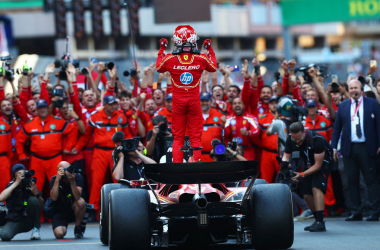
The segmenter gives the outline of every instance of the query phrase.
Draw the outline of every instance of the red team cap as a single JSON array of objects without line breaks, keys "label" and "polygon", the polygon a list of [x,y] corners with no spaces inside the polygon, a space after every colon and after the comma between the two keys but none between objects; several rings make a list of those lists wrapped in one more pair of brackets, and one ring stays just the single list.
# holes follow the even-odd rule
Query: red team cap
[{"label": "red team cap", "polygon": [[174,41],[175,45],[176,46],[180,46],[184,43],[189,43],[193,45],[196,45],[196,41],[198,40],[198,37],[194,29],[189,25],[180,25],[175,29],[172,40]]}]

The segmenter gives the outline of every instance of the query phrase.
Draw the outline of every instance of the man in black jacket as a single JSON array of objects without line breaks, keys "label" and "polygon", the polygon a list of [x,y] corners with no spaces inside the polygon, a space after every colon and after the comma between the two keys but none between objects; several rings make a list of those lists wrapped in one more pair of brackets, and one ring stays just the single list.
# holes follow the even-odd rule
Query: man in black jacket
[{"label": "man in black jacket", "polygon": [[25,177],[25,167],[21,164],[15,164],[12,168],[12,181],[8,184],[6,188],[0,195],[0,202],[6,201],[8,210],[8,214],[6,217],[6,223],[0,233],[0,238],[4,241],[10,241],[15,235],[32,230],[31,240],[41,240],[39,230],[41,226],[40,221],[41,208],[44,206],[44,200],[37,188],[35,182],[31,181],[28,184],[23,181]]}]

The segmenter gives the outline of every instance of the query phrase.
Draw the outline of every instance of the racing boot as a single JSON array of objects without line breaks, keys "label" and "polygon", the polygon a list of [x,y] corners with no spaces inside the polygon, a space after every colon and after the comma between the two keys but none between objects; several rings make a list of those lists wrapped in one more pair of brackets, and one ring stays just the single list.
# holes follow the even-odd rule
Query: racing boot
[{"label": "racing boot", "polygon": [[314,220],[313,224],[304,228],[305,231],[310,231],[310,227],[311,228],[316,225],[317,222],[315,221]]},{"label": "racing boot", "polygon": [[326,231],[325,224],[324,222],[316,222],[316,224],[314,226],[310,227],[309,231],[312,232],[324,232]]}]

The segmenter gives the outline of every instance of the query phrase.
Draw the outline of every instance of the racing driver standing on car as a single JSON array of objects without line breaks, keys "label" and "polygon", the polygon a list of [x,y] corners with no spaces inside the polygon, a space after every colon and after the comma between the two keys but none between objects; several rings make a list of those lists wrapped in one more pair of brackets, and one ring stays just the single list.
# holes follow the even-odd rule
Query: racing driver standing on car
[{"label": "racing driver standing on car", "polygon": [[[188,25],[180,25],[175,30],[173,36],[173,40],[177,49],[165,56],[165,52],[168,42],[165,38],[160,39],[160,47],[156,64],[156,68],[159,73],[169,72],[173,86],[172,117],[173,115],[172,128],[174,136],[173,149],[173,163],[183,163],[183,152],[179,150],[184,144],[184,139],[186,126],[188,129],[191,145],[193,147],[201,147],[201,138],[203,127],[203,122],[202,112],[200,104],[200,98],[199,85],[203,71],[214,72],[217,70],[217,64],[215,54],[211,44],[211,39],[206,39],[202,45],[208,50],[208,54],[201,54],[197,48],[197,42],[198,38],[194,29]],[[201,151],[194,151],[194,158],[197,163],[201,157]]]}]

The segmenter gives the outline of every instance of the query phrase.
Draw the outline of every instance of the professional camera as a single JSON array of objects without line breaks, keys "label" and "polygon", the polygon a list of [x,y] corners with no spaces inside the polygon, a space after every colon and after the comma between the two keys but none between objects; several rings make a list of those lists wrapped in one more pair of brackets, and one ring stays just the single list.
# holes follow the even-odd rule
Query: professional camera
[{"label": "professional camera", "polygon": [[135,68],[131,68],[130,71],[126,70],[123,72],[123,75],[126,77],[130,76],[132,77],[136,77],[137,75],[137,70]]},{"label": "professional camera", "polygon": [[166,135],[168,131],[168,125],[166,123],[162,123],[164,124],[161,124],[158,126],[159,130],[158,136],[166,136]]},{"label": "professional camera", "polygon": [[[66,172],[66,171],[70,173],[71,174],[73,174],[75,171],[76,170],[74,166],[71,165],[65,168],[63,168],[64,172]],[[62,179],[67,179],[67,177],[68,176],[64,175],[63,174]]]},{"label": "professional camera", "polygon": [[24,179],[22,180],[22,184],[23,182],[27,190],[30,186],[30,181],[33,181],[35,184],[37,181],[38,180],[34,177],[31,176],[34,176],[35,172],[34,170],[25,170],[23,171],[24,175]]},{"label": "professional camera", "polygon": [[152,120],[153,126],[157,126],[160,122],[161,123],[158,127],[159,131],[158,136],[166,136],[168,131],[168,122],[166,117],[161,115],[156,115]]},{"label": "professional camera", "polygon": [[361,76],[360,77],[359,75],[358,80],[361,84],[363,88],[365,86],[363,85],[369,84],[369,79],[365,77]]},{"label": "professional camera", "polygon": [[260,73],[260,65],[256,65],[255,67],[254,65],[254,71],[255,75],[259,75]]},{"label": "professional camera", "polygon": [[328,69],[326,65],[317,65],[312,63],[310,64],[298,67],[295,68],[295,73],[300,72],[300,76],[301,75],[304,77],[305,81],[311,83],[312,81],[312,79],[308,72],[309,69],[313,67],[319,70],[321,77],[325,78],[329,76]]},{"label": "professional camera", "polygon": [[280,74],[278,71],[274,73],[274,77],[276,82],[280,82]]},{"label": "professional camera", "polygon": [[75,167],[71,165],[63,169],[66,173],[66,171],[69,172],[71,174],[75,172]]},{"label": "professional camera", "polygon": [[66,70],[67,69],[70,62],[70,56],[68,52],[68,43],[69,37],[67,37],[66,40],[66,51],[63,55],[61,59],[56,59],[54,63],[55,64],[55,68],[60,68],[59,76],[58,76],[60,80],[67,81]]},{"label": "professional camera", "polygon": [[105,62],[105,66],[107,68],[105,69],[112,70],[115,65],[113,62]]},{"label": "professional camera", "polygon": [[89,70],[88,72],[87,68],[84,67],[80,68],[80,70],[81,74],[86,76],[89,75]]},{"label": "professional camera", "polygon": [[63,106],[64,102],[68,100],[68,98],[66,97],[64,97],[64,91],[63,89],[59,89],[55,88],[56,89],[53,89],[52,95],[53,97],[57,96],[58,98],[57,100],[53,102],[53,107],[58,108],[64,107]]},{"label": "professional camera", "polygon": [[292,100],[294,104],[292,105],[291,112],[291,117],[292,121],[304,121],[308,115],[308,109],[305,107],[299,106],[298,104],[298,100],[294,99]]},{"label": "professional camera", "polygon": [[308,71],[310,68],[316,66],[313,64],[308,64],[310,65],[306,65],[298,67],[295,68],[295,73],[299,72],[299,75],[304,76],[302,77],[306,80],[304,81],[311,83],[312,81],[312,79],[309,74]]},{"label": "professional camera", "polygon": [[112,139],[115,144],[117,144],[116,148],[117,146],[118,148],[119,142],[122,147],[122,152],[125,153],[131,152],[137,150],[138,145],[139,147],[140,137],[135,137],[132,139],[127,139],[123,140],[124,136],[125,136],[123,132],[122,131],[118,131],[113,135]]},{"label": "professional camera", "polygon": [[231,148],[230,149],[234,151],[237,149],[237,138],[233,138],[232,142],[229,142],[227,147],[225,143],[221,143],[220,140],[216,139],[213,139],[211,143],[213,147],[213,152],[214,156],[217,156],[219,162],[220,161],[229,161],[228,153],[227,148]]},{"label": "professional camera", "polygon": [[338,83],[334,82],[332,84],[331,83],[332,93],[339,93],[339,87]]},{"label": "professional camera", "polygon": [[298,188],[299,180],[293,181],[290,179],[297,175],[289,168],[289,162],[283,162],[280,156],[276,156],[276,160],[279,162],[280,166],[280,173],[279,173],[277,178],[279,182],[284,184],[288,185],[291,191],[295,191]]},{"label": "professional camera", "polygon": [[137,150],[137,148],[139,145],[139,140],[134,138],[132,139],[127,139],[123,140],[121,144],[123,148],[123,152],[131,152]]},{"label": "professional camera", "polygon": [[32,68],[28,66],[27,61],[25,61],[25,64],[24,64],[22,69],[16,69],[16,73],[20,75],[27,76],[28,76],[29,72],[33,69]]},{"label": "professional camera", "polygon": [[14,77],[13,78],[14,73],[14,69],[11,68],[11,64],[10,60],[13,58],[10,56],[5,56],[7,57],[2,57],[1,56],[0,61],[2,61],[2,64],[0,68],[0,77],[3,77],[5,74],[5,78],[9,81],[12,81]]}]

